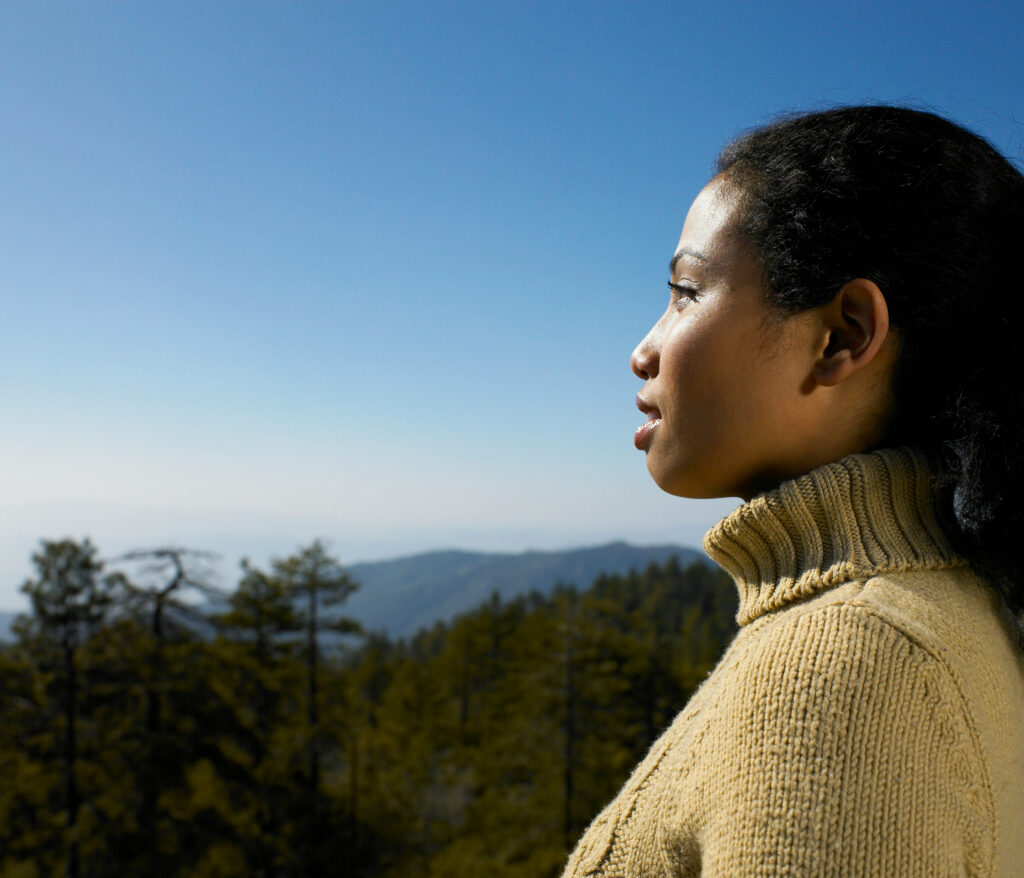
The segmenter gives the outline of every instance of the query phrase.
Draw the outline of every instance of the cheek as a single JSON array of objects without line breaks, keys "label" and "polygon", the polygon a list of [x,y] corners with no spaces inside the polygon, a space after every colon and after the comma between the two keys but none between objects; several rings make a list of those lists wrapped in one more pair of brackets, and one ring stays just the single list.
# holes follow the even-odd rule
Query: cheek
[{"label": "cheek", "polygon": [[732,346],[722,344],[713,324],[695,322],[681,324],[666,341],[662,349],[661,368],[664,379],[669,386],[668,395],[673,404],[681,406],[685,409],[717,407],[716,399],[730,395],[730,389],[737,380]]},{"label": "cheek", "polygon": [[780,372],[777,360],[764,352],[757,329],[737,320],[727,320],[725,314],[717,314],[721,319],[681,326],[666,342],[662,350],[662,373],[669,387],[667,398],[672,408],[662,413],[672,418],[675,437],[708,449],[714,447],[724,454],[753,430],[761,430],[785,420],[788,407],[779,391],[786,379]]}]

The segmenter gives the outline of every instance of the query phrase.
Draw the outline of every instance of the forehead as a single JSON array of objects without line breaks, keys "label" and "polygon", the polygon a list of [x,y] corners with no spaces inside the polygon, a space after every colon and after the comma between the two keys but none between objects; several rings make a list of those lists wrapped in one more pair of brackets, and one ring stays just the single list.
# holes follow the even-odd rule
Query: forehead
[{"label": "forehead", "polygon": [[678,261],[714,262],[728,256],[728,251],[744,244],[738,224],[739,217],[740,197],[735,187],[719,176],[709,182],[696,197],[687,214],[676,251]]}]

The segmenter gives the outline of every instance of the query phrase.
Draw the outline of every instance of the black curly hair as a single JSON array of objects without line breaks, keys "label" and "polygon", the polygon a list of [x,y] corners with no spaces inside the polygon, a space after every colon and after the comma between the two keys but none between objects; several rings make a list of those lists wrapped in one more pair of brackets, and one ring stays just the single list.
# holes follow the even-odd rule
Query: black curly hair
[{"label": "black curly hair", "polygon": [[893,385],[895,404],[881,446],[914,445],[928,452],[934,463],[940,512],[952,542],[995,587],[1020,624],[1024,614],[1024,428],[1024,353],[1015,310],[1024,296],[1024,175],[983,138],[934,113],[898,106],[870,105],[842,107],[783,117],[739,136],[718,157],[717,171],[742,190],[744,229],[759,251],[769,305],[782,314],[823,306],[851,278],[864,277],[879,284],[901,341]]}]

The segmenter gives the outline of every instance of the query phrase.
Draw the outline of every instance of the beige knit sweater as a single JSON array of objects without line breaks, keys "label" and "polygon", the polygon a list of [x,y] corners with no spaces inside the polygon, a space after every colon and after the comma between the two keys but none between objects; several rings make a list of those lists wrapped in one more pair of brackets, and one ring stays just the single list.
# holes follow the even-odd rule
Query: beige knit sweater
[{"label": "beige knit sweater", "polygon": [[1024,876],[1024,660],[995,595],[953,551],[940,529],[930,498],[930,477],[922,454],[904,449],[851,456],[812,471],[742,505],[706,535],[705,550],[736,579],[741,630],[713,672],[639,765],[622,790],[588,828],[568,863],[564,876]]}]

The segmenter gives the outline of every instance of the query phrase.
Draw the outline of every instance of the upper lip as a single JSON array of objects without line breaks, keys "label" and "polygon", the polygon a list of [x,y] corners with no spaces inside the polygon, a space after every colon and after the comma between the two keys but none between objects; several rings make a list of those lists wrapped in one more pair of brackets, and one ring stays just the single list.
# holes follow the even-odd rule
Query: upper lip
[{"label": "upper lip", "polygon": [[653,418],[660,418],[661,414],[657,407],[650,404],[638,393],[636,397],[636,404],[639,410],[650,417],[653,416]]}]

